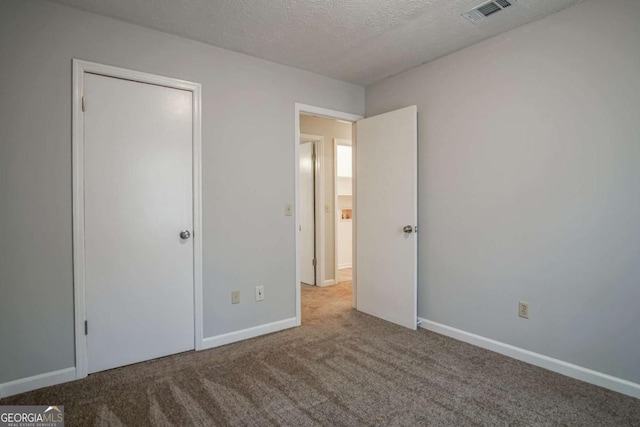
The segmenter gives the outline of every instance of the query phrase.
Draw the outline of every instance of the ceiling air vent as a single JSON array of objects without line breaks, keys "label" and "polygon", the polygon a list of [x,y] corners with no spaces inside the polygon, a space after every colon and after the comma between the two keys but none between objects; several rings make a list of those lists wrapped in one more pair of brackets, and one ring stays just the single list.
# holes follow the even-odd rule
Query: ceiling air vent
[{"label": "ceiling air vent", "polygon": [[489,16],[501,11],[508,7],[512,6],[512,4],[517,3],[517,0],[495,0],[486,2],[475,8],[461,15],[473,23],[480,22]]}]

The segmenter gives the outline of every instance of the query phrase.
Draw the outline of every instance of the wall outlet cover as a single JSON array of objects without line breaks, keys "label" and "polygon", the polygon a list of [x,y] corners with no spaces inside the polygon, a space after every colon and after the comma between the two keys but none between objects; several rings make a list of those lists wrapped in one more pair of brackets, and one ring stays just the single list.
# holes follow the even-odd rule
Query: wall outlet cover
[{"label": "wall outlet cover", "polygon": [[529,302],[519,301],[518,312],[519,317],[521,317],[527,319],[529,318]]}]

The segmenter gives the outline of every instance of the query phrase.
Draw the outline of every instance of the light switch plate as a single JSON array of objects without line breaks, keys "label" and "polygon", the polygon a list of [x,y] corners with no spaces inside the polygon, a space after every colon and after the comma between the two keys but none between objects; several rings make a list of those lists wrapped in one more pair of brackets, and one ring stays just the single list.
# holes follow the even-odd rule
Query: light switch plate
[{"label": "light switch plate", "polygon": [[232,304],[239,304],[240,302],[240,291],[235,290],[237,291],[232,291]]},{"label": "light switch plate", "polygon": [[260,301],[264,300],[264,286],[256,286],[255,289],[255,293],[256,301]]},{"label": "light switch plate", "polygon": [[285,204],[285,216],[292,216],[292,205],[290,204]]}]

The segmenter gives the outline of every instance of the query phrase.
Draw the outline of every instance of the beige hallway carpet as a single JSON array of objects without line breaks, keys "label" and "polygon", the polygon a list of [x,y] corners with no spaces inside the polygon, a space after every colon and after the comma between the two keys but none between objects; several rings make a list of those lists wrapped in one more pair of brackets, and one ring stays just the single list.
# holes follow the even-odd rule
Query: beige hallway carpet
[{"label": "beige hallway carpet", "polygon": [[303,327],[293,329],[207,351],[187,353],[95,374],[85,379],[3,399],[0,404],[63,404],[68,425],[131,426],[157,425],[292,426],[355,426],[359,425],[402,426],[528,425],[619,426],[640,426],[640,400],[625,396],[575,380],[454,340],[423,330],[411,331],[354,311],[351,307],[351,291],[349,282],[326,288],[303,286]]}]

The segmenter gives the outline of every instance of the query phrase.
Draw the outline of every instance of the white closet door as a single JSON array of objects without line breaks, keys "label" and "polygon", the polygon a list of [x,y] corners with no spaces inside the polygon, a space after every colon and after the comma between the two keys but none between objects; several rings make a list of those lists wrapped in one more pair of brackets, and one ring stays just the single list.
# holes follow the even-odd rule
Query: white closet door
[{"label": "white closet door", "polygon": [[192,92],[86,73],[85,80],[84,146],[86,305],[88,328],[87,344],[89,373],[95,372],[180,352],[194,348],[194,262],[193,239],[180,236],[181,231],[193,231],[192,136],[193,105]]}]

